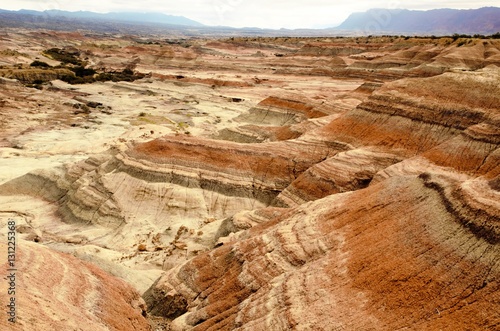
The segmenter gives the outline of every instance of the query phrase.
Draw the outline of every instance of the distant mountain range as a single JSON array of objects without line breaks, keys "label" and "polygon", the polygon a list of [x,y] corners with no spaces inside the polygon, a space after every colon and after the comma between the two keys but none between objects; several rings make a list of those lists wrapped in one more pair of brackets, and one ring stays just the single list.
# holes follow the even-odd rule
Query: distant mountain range
[{"label": "distant mountain range", "polygon": [[87,11],[81,11],[73,12],[57,10],[49,10],[41,12],[40,11],[28,10],[10,11],[0,10],[0,13],[6,13],[24,15],[30,15],[40,17],[47,19],[67,19],[90,20],[98,20],[123,22],[149,24],[147,23],[162,24],[177,25],[184,26],[201,27],[204,25],[200,23],[182,16],[167,15],[160,13],[147,13],[125,12],[115,12],[103,14]]},{"label": "distant mountain range", "polygon": [[454,33],[465,34],[492,34],[500,31],[500,8],[494,7],[484,7],[484,8],[469,10],[440,9],[425,11],[418,11],[397,9],[393,10],[383,9],[372,9],[366,12],[351,14],[337,29],[352,31],[359,31],[365,34],[396,33],[427,34],[450,34]]},{"label": "distant mountain range", "polygon": [[0,10],[0,27],[17,27],[37,29],[68,30],[87,30],[110,33],[157,33],[174,32],[178,35],[188,36],[317,36],[398,34],[423,35],[478,34],[488,35],[500,32],[500,8],[494,7],[486,7],[481,9],[467,10],[441,9],[425,11],[418,11],[398,9],[372,9],[362,13],[355,13],[351,15],[338,27],[325,29],[299,29],[295,30],[283,29],[278,30],[251,28],[211,27],[182,16],[175,16],[158,13],[111,13],[103,14],[86,11],[71,12],[56,10],[43,11],[23,10],[16,11]]}]

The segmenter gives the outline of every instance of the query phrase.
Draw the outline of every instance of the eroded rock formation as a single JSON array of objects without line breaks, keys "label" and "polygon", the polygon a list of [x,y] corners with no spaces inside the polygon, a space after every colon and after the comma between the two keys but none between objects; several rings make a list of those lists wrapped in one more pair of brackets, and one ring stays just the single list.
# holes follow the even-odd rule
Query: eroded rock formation
[{"label": "eroded rock formation", "polygon": [[[77,114],[84,135],[100,130],[111,133],[93,146],[77,149],[86,157],[64,164],[58,159],[44,169],[32,171],[0,185],[0,203],[3,209],[27,215],[20,238],[39,243],[26,245],[28,250],[41,245],[47,261],[67,259],[53,250],[68,252],[97,266],[85,263],[80,274],[67,277],[86,278],[90,269],[107,281],[102,290],[120,292],[128,303],[133,296],[105,272],[123,279],[144,295],[150,319],[160,318],[166,330],[296,330],[494,329],[500,325],[499,304],[500,177],[499,44],[494,40],[473,39],[463,46],[449,38],[341,38],[337,40],[269,39],[196,40],[168,44],[145,44],[118,37],[106,39],[111,46],[84,43],[89,37],[79,35],[81,53],[88,57],[89,65],[121,70],[131,67],[151,75],[134,83],[113,82],[69,87],[57,81],[43,89],[59,106],[60,117],[37,115],[33,107],[41,107],[42,92],[30,98],[24,87],[10,80],[3,81],[4,109],[27,108],[26,122],[2,122],[4,154],[10,159],[48,153],[74,153],[57,144],[53,147],[32,144],[37,136],[52,142],[58,129],[71,132]],[[49,33],[47,42],[56,47],[65,47]],[[50,135],[36,136],[45,132],[40,117],[50,126]],[[91,320],[113,329],[114,321]],[[9,52],[3,63],[12,63],[17,55]],[[124,308],[115,316],[136,316]],[[82,114],[82,105],[99,105]]]},{"label": "eroded rock formation", "polygon": [[275,205],[295,208],[272,208],[267,212],[237,214],[226,222],[226,233],[236,233],[219,242],[221,246],[167,272],[144,296],[155,313],[161,311],[163,299],[182,302],[181,312],[163,315],[173,319],[172,329],[216,330],[289,329],[341,330],[380,329],[495,328],[500,320],[495,304],[498,300],[500,196],[495,188],[500,169],[498,133],[498,70],[473,73],[449,73],[431,78],[400,80],[377,89],[366,101],[317,128],[310,130],[294,141],[311,142],[319,137],[331,148],[325,160],[307,168],[273,201]]},{"label": "eroded rock formation", "polygon": [[[452,328],[460,329],[477,328],[494,328],[500,317],[496,308],[499,287],[498,246],[479,233],[473,233],[464,227],[462,221],[475,221],[475,214],[465,216],[460,206],[452,206],[448,194],[439,189],[439,180],[423,177],[394,178],[352,193],[336,194],[269,217],[251,229],[241,233],[229,242],[211,252],[200,256],[168,272],[150,291],[165,293],[170,296],[182,296],[186,301],[186,313],[173,321],[173,330],[193,329],[198,330],[304,329],[329,330],[333,328],[355,330],[371,328],[389,330],[401,328],[419,329]],[[488,206],[491,211],[481,219],[491,226],[499,222],[498,201]],[[161,304],[154,296],[145,295],[149,305]],[[459,195],[456,199],[465,204],[467,197]]]},{"label": "eroded rock formation", "polygon": [[[87,263],[67,254],[59,253],[35,243],[22,240],[17,242],[15,278],[14,282],[15,286],[16,319],[15,323],[10,322],[5,318],[0,319],[0,327],[4,330],[37,330],[44,331],[73,329],[112,330],[118,331],[125,330],[150,331],[150,325],[145,317],[146,313],[145,302],[131,286],[120,279],[109,275],[94,265]],[[2,237],[4,241],[0,247],[3,254],[7,252],[6,240]],[[5,275],[8,267],[6,262],[1,269]],[[7,298],[6,292],[1,298]]]}]

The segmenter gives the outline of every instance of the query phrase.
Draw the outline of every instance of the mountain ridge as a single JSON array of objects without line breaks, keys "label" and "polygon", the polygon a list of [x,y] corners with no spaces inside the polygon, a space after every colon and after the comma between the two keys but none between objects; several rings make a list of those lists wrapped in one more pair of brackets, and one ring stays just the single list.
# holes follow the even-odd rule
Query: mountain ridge
[{"label": "mountain ridge", "polygon": [[28,15],[43,16],[50,18],[56,18],[61,17],[83,19],[92,19],[107,20],[136,23],[150,23],[200,27],[204,26],[202,23],[195,21],[183,16],[169,15],[161,13],[149,12],[145,12],[141,13],[137,12],[117,12],[99,13],[88,11],[74,11],[53,10],[39,11],[22,9],[18,11],[14,11],[0,10],[0,12],[16,13]]},{"label": "mountain ridge", "polygon": [[366,32],[367,34],[384,32],[395,33],[428,33],[445,34],[456,33],[479,34],[492,34],[500,31],[500,8],[496,7],[483,7],[478,9],[473,9],[461,10],[444,8],[425,11],[418,10],[396,9],[385,9],[381,8],[371,9],[365,12],[358,12],[352,14],[340,25],[335,29],[346,30],[360,30]]},{"label": "mountain ridge", "polygon": [[490,35],[500,32],[500,7],[485,7],[477,9],[464,10],[448,9],[436,9],[425,11],[417,10],[376,8],[363,12],[352,13],[340,26],[320,29],[309,28],[293,29],[240,28],[225,26],[211,26],[200,23],[183,16],[177,16],[151,12],[140,13],[130,12],[121,12],[99,13],[88,11],[78,11],[74,12],[57,10],[38,11],[22,9],[17,11],[0,9],[0,27],[9,27],[41,28],[55,30],[87,30],[111,33],[132,33],[140,31],[146,33],[163,33],[165,24],[181,35],[190,36],[215,35],[220,36],[320,36],[402,34],[409,35],[431,35],[472,34]]}]

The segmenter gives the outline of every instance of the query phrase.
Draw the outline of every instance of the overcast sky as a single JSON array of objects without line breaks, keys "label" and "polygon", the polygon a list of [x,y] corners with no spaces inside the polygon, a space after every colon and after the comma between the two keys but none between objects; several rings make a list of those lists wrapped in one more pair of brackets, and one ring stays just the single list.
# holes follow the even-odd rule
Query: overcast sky
[{"label": "overcast sky", "polygon": [[287,28],[312,28],[333,27],[340,24],[344,20],[353,12],[365,11],[371,8],[380,8],[395,9],[399,8],[425,10],[440,8],[469,9],[491,6],[500,6],[499,0],[483,1],[462,1],[420,0],[411,2],[398,0],[339,0],[333,1],[321,0],[180,0],[39,0],[0,0],[0,8],[12,10],[25,9],[42,10],[57,9],[71,11],[85,10],[104,13],[124,11],[159,12],[167,14],[184,16],[207,25],[222,25],[238,27]]}]

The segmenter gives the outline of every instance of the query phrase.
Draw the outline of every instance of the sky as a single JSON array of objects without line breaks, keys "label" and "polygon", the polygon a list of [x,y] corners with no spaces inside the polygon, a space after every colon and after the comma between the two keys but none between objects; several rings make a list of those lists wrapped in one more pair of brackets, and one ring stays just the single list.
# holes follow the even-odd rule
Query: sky
[{"label": "sky", "polygon": [[426,10],[439,8],[472,9],[490,6],[499,7],[499,0],[483,1],[462,1],[420,0],[416,1],[388,0],[339,0],[333,1],[321,0],[178,0],[16,0],[0,0],[0,8],[9,10],[30,9],[40,11],[54,9],[73,11],[83,10],[103,13],[110,12],[160,12],[166,14],[184,16],[207,25],[220,25],[237,27],[284,28],[317,28],[334,27],[340,24],[353,12],[361,12],[373,8]]}]

